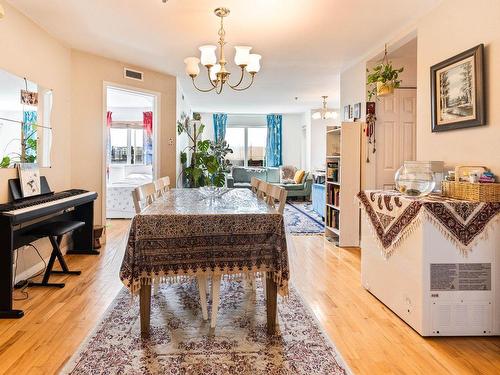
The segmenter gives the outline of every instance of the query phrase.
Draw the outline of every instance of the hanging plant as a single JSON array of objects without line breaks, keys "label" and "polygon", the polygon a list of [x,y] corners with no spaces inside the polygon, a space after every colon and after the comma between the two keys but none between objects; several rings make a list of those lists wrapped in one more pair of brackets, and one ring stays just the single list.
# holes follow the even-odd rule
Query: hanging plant
[{"label": "hanging plant", "polygon": [[400,88],[401,82],[398,75],[404,71],[404,67],[395,69],[392,65],[392,62],[387,59],[387,46],[384,53],[384,57],[381,63],[374,67],[371,71],[367,69],[368,76],[367,74],[368,98],[369,102],[374,95],[381,96],[387,95],[393,93],[395,88]]}]

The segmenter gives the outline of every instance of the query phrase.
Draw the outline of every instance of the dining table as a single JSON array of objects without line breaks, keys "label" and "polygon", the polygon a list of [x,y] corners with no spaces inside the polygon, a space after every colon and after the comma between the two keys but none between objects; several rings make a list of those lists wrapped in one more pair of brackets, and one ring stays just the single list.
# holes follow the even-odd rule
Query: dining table
[{"label": "dining table", "polygon": [[120,279],[133,295],[139,294],[141,333],[147,335],[149,329],[151,302],[151,286],[155,284],[177,282],[185,278],[202,276],[209,277],[231,275],[231,278],[244,277],[251,275],[265,275],[265,283],[267,331],[270,335],[276,332],[277,299],[279,295],[286,297],[288,293],[289,268],[285,225],[283,215],[260,198],[249,189],[240,189],[180,188],[168,190],[146,207],[132,219],[125,252],[120,271]]}]

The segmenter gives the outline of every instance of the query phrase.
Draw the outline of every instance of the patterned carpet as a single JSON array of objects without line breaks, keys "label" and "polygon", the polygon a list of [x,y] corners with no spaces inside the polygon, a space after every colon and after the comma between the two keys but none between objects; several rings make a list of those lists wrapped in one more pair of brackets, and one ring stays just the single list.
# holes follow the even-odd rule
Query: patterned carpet
[{"label": "patterned carpet", "polygon": [[313,211],[311,202],[304,202],[288,201],[285,207],[285,211],[284,213],[286,226],[288,232],[295,235],[320,234],[324,233],[324,225],[321,216],[314,211]]},{"label": "patterned carpet", "polygon": [[256,292],[244,287],[242,281],[224,281],[221,290],[221,303],[215,332],[210,332],[209,323],[202,320],[196,283],[191,281],[169,285],[163,285],[153,298],[151,318],[151,337],[141,340],[138,301],[132,302],[128,290],[122,290],[104,319],[62,371],[63,374],[193,374],[213,375],[232,374],[244,375],[327,374],[332,375],[349,373],[339,354],[322,333],[316,322],[304,305],[296,291],[292,287],[289,298],[286,302],[279,300],[279,333],[271,338],[266,334],[265,313],[265,303],[261,282],[257,282]]}]

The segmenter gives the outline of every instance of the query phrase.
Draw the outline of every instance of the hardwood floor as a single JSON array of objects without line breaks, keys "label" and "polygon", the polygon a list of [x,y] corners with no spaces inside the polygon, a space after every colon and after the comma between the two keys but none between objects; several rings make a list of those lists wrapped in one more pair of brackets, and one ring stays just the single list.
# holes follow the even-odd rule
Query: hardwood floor
[{"label": "hardwood floor", "polygon": [[[360,260],[359,249],[338,249],[320,236],[295,236],[290,254],[293,283],[312,310],[355,374],[500,374],[500,338],[446,338],[424,339],[360,286]],[[20,320],[0,321],[0,373],[13,374],[52,374],[57,372],[71,356],[98,322],[122,286],[118,276],[129,222],[124,220],[112,220],[108,229],[108,241],[100,256],[66,256],[70,268],[83,270],[82,276],[53,277],[67,282],[65,289],[39,288],[30,288],[28,300],[15,303],[16,307],[24,309],[27,316]]]}]

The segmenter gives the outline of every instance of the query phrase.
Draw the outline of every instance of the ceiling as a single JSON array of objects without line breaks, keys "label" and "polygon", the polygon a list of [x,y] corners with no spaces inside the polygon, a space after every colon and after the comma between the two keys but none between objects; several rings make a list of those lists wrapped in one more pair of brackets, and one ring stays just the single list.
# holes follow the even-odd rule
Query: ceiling
[{"label": "ceiling", "polygon": [[[339,107],[339,73],[353,62],[435,6],[441,0],[233,0],[170,0],[165,4],[160,0],[7,0],[14,6],[54,36],[71,47],[129,63],[178,76],[186,96],[195,111],[223,111],[233,113],[299,112],[321,106],[321,95],[329,95],[329,107]],[[257,74],[255,86],[244,92],[227,91],[218,97],[215,93],[204,94],[196,92],[184,72],[183,58],[198,55],[197,47],[204,44],[215,44],[217,40],[218,20],[213,14],[213,8],[226,5],[232,12],[225,21],[226,37],[229,49],[229,70],[234,72],[233,81],[238,73],[232,61],[232,46],[237,45],[252,45],[254,52],[262,55],[262,70]],[[207,87],[204,75],[200,75],[200,85]]]}]

